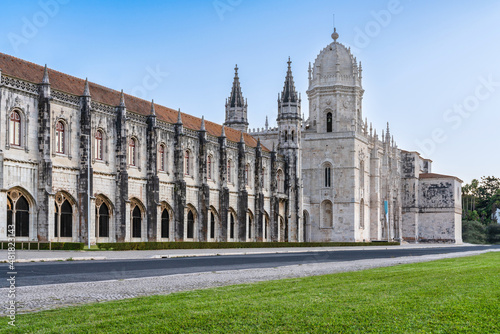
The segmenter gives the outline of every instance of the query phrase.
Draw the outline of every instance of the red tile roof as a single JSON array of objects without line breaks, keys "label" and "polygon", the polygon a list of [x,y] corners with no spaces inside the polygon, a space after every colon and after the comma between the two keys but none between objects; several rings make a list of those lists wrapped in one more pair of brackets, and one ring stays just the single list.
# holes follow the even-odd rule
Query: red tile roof
[{"label": "red tile roof", "polygon": [[440,174],[430,173],[423,173],[419,175],[420,180],[421,179],[428,179],[447,178],[451,178],[455,179],[460,182],[464,182],[462,180],[457,177],[453,176]]},{"label": "red tile roof", "polygon": [[[43,77],[44,67],[0,52],[0,68],[3,74],[37,84],[41,82]],[[78,78],[51,69],[47,69],[52,90],[53,89],[78,96],[83,94],[85,80]],[[120,101],[120,92],[91,82],[89,82],[89,88],[92,100],[112,106],[117,106]],[[150,114],[151,106],[151,102],[129,95],[125,94],[125,103],[127,110],[139,114],[146,116]],[[155,104],[155,108],[158,119],[173,124],[177,123],[178,112],[176,110]],[[185,113],[181,113],[183,126],[189,129],[195,130],[199,130],[201,126],[201,119]],[[222,126],[213,122],[205,121],[205,127],[208,134],[218,137],[221,135]],[[234,142],[239,142],[241,137],[241,132],[233,129],[225,127],[225,132],[227,139]],[[251,135],[244,133],[244,140],[246,144],[251,147],[257,147],[257,140]],[[269,151],[267,148],[262,145],[263,151]]]}]

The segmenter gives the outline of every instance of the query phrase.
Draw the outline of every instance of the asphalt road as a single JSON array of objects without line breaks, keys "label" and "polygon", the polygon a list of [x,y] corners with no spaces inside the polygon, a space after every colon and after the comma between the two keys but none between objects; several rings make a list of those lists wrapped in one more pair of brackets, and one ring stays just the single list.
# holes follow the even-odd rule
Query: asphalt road
[{"label": "asphalt road", "polygon": [[[432,248],[394,249],[346,250],[339,251],[273,254],[237,255],[202,257],[127,260],[81,261],[48,262],[40,263],[16,263],[16,287],[75,282],[86,282],[159,276],[203,272],[257,268],[269,268],[290,265],[313,263],[338,262],[371,259],[390,258],[464,252],[500,248],[500,246],[491,246],[441,247]],[[8,287],[7,279],[0,281],[0,288]]]}]

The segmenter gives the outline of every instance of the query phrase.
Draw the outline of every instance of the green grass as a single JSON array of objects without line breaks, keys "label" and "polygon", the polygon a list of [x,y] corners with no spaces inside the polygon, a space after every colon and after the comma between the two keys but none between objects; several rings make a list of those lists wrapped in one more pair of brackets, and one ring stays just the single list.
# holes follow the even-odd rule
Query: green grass
[{"label": "green grass", "polygon": [[11,333],[239,333],[500,333],[500,253],[489,253],[478,256],[445,260],[331,275],[266,282],[140,298],[61,309],[18,316],[16,330],[6,329],[7,318],[1,318],[6,324],[0,328]]}]

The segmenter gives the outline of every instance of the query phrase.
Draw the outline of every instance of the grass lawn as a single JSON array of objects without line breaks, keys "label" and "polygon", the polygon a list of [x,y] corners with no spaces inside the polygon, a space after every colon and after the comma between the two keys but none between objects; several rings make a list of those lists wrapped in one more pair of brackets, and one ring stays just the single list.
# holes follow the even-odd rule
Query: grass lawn
[{"label": "grass lawn", "polygon": [[347,273],[258,283],[140,298],[61,309],[17,316],[15,329],[7,327],[7,318],[1,318],[3,333],[250,333],[370,333],[500,333],[500,252],[471,257],[451,259]]}]

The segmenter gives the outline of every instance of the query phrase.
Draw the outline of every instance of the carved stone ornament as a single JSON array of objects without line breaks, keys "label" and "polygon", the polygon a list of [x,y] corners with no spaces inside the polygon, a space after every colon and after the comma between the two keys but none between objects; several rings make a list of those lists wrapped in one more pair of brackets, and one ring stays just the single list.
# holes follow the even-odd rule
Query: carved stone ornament
[{"label": "carved stone ornament", "polygon": [[59,192],[56,196],[55,200],[58,205],[61,205],[64,201],[64,196],[60,193]]},{"label": "carved stone ornament", "polygon": [[366,156],[364,151],[362,149],[359,153],[359,161],[364,161]]},{"label": "carved stone ornament", "polygon": [[18,191],[12,190],[14,191],[9,192],[9,196],[12,200],[12,201],[16,202],[19,197],[21,197],[21,195]]}]

